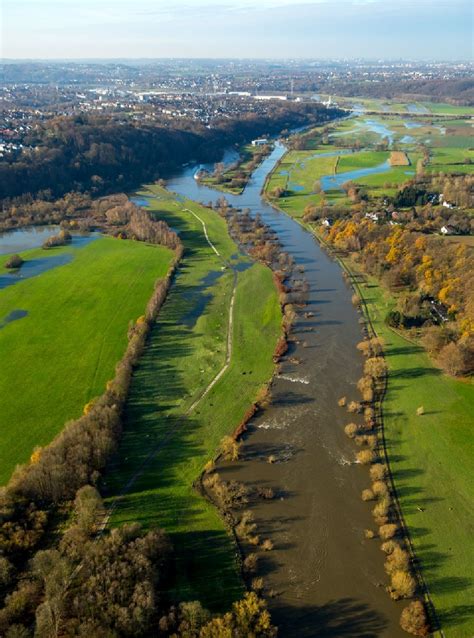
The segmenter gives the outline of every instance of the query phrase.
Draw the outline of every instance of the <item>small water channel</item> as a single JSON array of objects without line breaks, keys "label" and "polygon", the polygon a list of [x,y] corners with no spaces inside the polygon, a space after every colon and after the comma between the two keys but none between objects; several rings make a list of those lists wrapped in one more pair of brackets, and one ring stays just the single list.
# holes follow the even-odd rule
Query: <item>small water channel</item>
[{"label": "small water channel", "polygon": [[[356,383],[362,374],[362,359],[356,348],[361,332],[357,313],[351,303],[351,291],[343,279],[340,267],[320,247],[313,237],[294,220],[265,203],[260,195],[266,177],[287,149],[278,142],[273,151],[256,170],[241,195],[224,195],[232,205],[258,213],[277,234],[284,250],[293,256],[297,265],[304,267],[304,275],[310,286],[309,303],[297,321],[289,355],[272,386],[273,404],[252,421],[244,444],[243,461],[220,467],[224,478],[242,481],[250,486],[272,487],[278,497],[268,501],[258,501],[252,508],[261,538],[271,538],[274,550],[261,555],[259,572],[264,578],[266,590],[274,593],[269,604],[281,637],[376,637],[396,638],[405,636],[398,625],[400,606],[390,600],[384,589],[387,579],[383,569],[383,558],[377,542],[365,540],[364,530],[373,526],[370,508],[359,496],[369,483],[367,469],[354,464],[355,449],[343,432],[344,425],[350,421],[350,415],[336,404],[342,395],[357,399]],[[224,194],[194,181],[195,166],[189,166],[168,182],[168,189],[200,202],[217,201]],[[269,464],[268,457],[273,455],[275,462]]]}]

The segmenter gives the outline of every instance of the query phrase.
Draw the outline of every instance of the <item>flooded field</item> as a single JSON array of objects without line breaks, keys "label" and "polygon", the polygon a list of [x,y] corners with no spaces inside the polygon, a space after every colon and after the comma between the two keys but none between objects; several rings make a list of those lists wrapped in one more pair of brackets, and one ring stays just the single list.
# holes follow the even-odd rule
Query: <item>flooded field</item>
[{"label": "flooded field", "polygon": [[[385,590],[386,577],[383,568],[383,556],[376,541],[364,540],[364,530],[373,526],[369,505],[361,501],[360,494],[369,482],[367,469],[354,464],[355,448],[342,431],[351,416],[336,403],[343,394],[350,400],[357,398],[356,383],[361,376],[363,361],[355,346],[362,336],[358,316],[351,303],[351,291],[343,279],[341,269],[319,246],[311,235],[292,219],[263,202],[260,194],[266,176],[286,150],[278,143],[273,152],[258,168],[241,195],[224,195],[231,204],[261,214],[264,221],[275,230],[283,247],[304,269],[304,275],[310,286],[309,303],[297,320],[293,333],[295,340],[272,386],[273,403],[266,411],[253,420],[244,444],[242,461],[220,467],[225,479],[236,479],[249,485],[274,488],[276,498],[256,503],[252,507],[260,538],[270,538],[275,548],[261,556],[258,573],[263,576],[271,610],[282,637],[336,636],[397,638],[405,635],[399,627],[400,606],[391,601]],[[197,184],[193,177],[196,167],[187,167],[182,174],[168,182],[169,189],[197,201],[209,202],[222,198],[222,192]]]}]

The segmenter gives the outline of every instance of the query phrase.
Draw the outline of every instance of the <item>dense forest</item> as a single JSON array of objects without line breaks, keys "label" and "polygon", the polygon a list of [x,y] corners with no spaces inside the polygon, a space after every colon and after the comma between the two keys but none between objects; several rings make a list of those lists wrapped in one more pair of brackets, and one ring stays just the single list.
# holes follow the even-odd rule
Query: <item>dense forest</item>
[{"label": "dense forest", "polygon": [[338,116],[340,112],[336,109],[327,109],[316,104],[289,104],[273,106],[267,115],[247,114],[235,119],[216,120],[211,127],[187,120],[168,122],[136,122],[117,116],[91,116],[59,117],[38,125],[24,138],[25,148],[18,156],[0,161],[0,199],[16,197],[27,193],[35,195],[44,190],[56,198],[72,190],[99,195],[114,191],[131,189],[143,182],[165,176],[185,162],[192,160],[202,162],[219,160],[224,149],[232,145],[247,142],[253,137],[264,134],[271,135],[290,129],[318,122],[323,122]]}]

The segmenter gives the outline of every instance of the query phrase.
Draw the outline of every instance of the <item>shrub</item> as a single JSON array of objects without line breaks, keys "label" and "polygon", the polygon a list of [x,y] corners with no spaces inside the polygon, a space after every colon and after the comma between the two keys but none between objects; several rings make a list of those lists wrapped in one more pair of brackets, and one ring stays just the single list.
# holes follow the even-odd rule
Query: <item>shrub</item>
[{"label": "shrub", "polygon": [[244,570],[248,573],[252,573],[256,571],[258,562],[258,558],[256,554],[255,553],[251,553],[244,559],[243,564],[243,566]]},{"label": "shrub", "polygon": [[354,437],[358,430],[358,426],[354,423],[350,423],[345,426],[344,430],[346,435],[350,438],[354,438]]},{"label": "shrub", "polygon": [[364,532],[365,538],[368,539],[372,539],[375,537],[375,533],[373,530],[367,529]]},{"label": "shrub", "polygon": [[385,541],[393,538],[397,532],[397,525],[392,523],[388,523],[390,524],[385,524],[379,527],[379,535],[381,539]]},{"label": "shrub", "polygon": [[346,405],[347,401],[346,397],[344,396],[338,400],[338,404],[340,407],[344,407]]},{"label": "shrub", "polygon": [[428,621],[424,605],[421,601],[417,600],[408,604],[402,611],[400,619],[400,625],[403,630],[415,636],[422,636],[420,637],[428,636],[430,632]]},{"label": "shrub", "polygon": [[361,303],[361,299],[359,295],[355,293],[352,296],[351,300],[353,305],[356,307],[360,307]]},{"label": "shrub", "polygon": [[372,463],[375,457],[375,453],[371,450],[367,449],[366,449],[359,451],[356,455],[356,457],[357,463],[364,464],[368,464]]},{"label": "shrub", "polygon": [[395,549],[395,548],[399,548],[400,546],[398,542],[393,540],[388,540],[383,543],[382,542],[381,549],[382,551],[387,554],[391,554]]},{"label": "shrub", "polygon": [[5,268],[10,269],[16,269],[21,267],[24,262],[24,260],[17,254],[13,254],[15,255],[10,256],[8,260],[5,263]]},{"label": "shrub", "polygon": [[363,501],[370,501],[374,499],[374,494],[372,490],[370,489],[364,489],[362,492],[361,497]]},{"label": "shrub", "polygon": [[375,378],[381,378],[385,376],[387,369],[385,361],[383,357],[378,356],[376,357],[371,357],[367,359],[364,365],[364,373]]},{"label": "shrub", "polygon": [[387,518],[390,506],[390,498],[387,496],[385,496],[379,500],[379,501],[374,507],[372,511],[374,518]]},{"label": "shrub", "polygon": [[416,590],[416,582],[412,575],[407,571],[395,571],[391,576],[390,595],[396,600],[403,598],[411,598],[414,594]]},{"label": "shrub", "polygon": [[263,578],[259,577],[257,577],[252,579],[252,581],[251,586],[253,590],[257,592],[261,592],[263,590],[264,584]]},{"label": "shrub", "polygon": [[348,406],[347,408],[349,413],[356,413],[360,412],[361,408],[361,404],[360,403],[355,401],[351,401]]},{"label": "shrub", "polygon": [[226,460],[234,461],[238,460],[240,455],[241,443],[237,442],[232,436],[226,436],[222,438],[220,445],[220,449],[222,454]]},{"label": "shrub", "polygon": [[277,459],[275,455],[274,456],[273,454],[268,456],[267,461],[270,465],[271,464],[275,463]]},{"label": "shrub", "polygon": [[376,480],[372,485],[372,490],[375,495],[379,497],[382,497],[388,495],[389,490],[387,485],[385,481],[381,480]]},{"label": "shrub", "polygon": [[421,416],[424,415],[424,408],[425,407],[421,406],[417,408],[416,412],[417,416]]},{"label": "shrub", "polygon": [[376,463],[370,467],[370,478],[374,481],[380,480],[384,479],[387,473],[387,469],[385,465],[381,463]]},{"label": "shrub", "polygon": [[265,539],[262,544],[262,549],[266,551],[270,551],[272,550],[274,546],[273,542],[269,539]]},{"label": "shrub", "polygon": [[409,568],[410,562],[410,558],[408,552],[397,545],[394,547],[392,552],[387,556],[385,563],[385,571],[390,575],[397,571],[402,571],[407,572]]}]

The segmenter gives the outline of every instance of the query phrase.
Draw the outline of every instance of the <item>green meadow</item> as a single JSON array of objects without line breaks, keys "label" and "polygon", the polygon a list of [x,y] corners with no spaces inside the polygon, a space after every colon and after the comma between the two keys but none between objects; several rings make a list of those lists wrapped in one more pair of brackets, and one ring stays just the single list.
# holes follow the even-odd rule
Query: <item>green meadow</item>
[{"label": "green meadow", "polygon": [[[71,246],[47,250],[37,249],[21,253],[25,260],[39,260],[70,254],[72,258],[70,262],[0,290],[0,480],[6,482],[15,466],[28,460],[35,446],[48,444],[68,420],[78,417],[89,400],[103,391],[126,347],[128,323],[143,313],[156,279],[166,274],[172,255],[168,249],[136,242],[100,237],[81,247]],[[9,314],[20,309],[26,313],[22,318],[4,323]]]},{"label": "green meadow", "polygon": [[[271,378],[274,367],[272,356],[280,332],[281,313],[270,269],[252,262],[239,251],[228,235],[225,221],[215,212],[189,201],[180,204],[164,190],[151,186],[151,210],[179,232],[185,247],[185,254],[174,283],[153,330],[145,353],[134,376],[127,408],[124,435],[119,455],[106,477],[108,504],[113,507],[111,525],[134,519],[145,526],[158,525],[170,533],[176,555],[176,578],[172,586],[178,600],[201,600],[206,607],[217,610],[226,608],[242,594],[242,585],[237,567],[235,547],[217,510],[198,494],[193,485],[208,461],[214,458],[223,435],[232,433],[256,397],[258,390]],[[232,331],[233,339],[230,365],[209,392],[203,397],[203,391],[225,365],[229,308],[236,276],[236,286]],[[217,256],[206,241],[201,223],[186,208],[195,212],[206,225],[209,237],[221,255]]]},{"label": "green meadow", "polygon": [[[384,339],[386,356],[389,369],[388,389],[384,402],[384,427],[390,464],[397,492],[413,545],[444,633],[449,638],[462,638],[472,635],[474,626],[471,604],[474,596],[474,525],[473,521],[474,487],[472,464],[474,449],[472,434],[474,407],[474,389],[472,383],[455,380],[445,375],[433,365],[423,348],[390,329],[385,322],[385,317],[394,304],[394,298],[383,290],[372,278],[361,290],[377,334]],[[416,410],[422,406],[426,413],[417,417]]]}]

